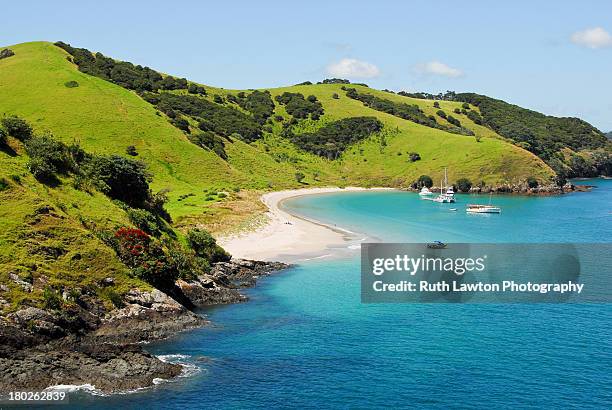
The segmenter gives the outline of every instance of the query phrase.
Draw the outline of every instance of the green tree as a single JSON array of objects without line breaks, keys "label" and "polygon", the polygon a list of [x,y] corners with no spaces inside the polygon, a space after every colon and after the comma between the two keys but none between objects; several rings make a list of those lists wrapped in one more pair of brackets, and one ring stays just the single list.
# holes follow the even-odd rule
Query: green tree
[{"label": "green tree", "polygon": [[417,187],[420,188],[424,187],[431,188],[433,185],[433,181],[431,177],[427,175],[422,175],[418,178],[417,183]]},{"label": "green tree", "polygon": [[472,186],[472,182],[469,179],[465,178],[461,178],[457,180],[456,185],[458,190],[462,192],[469,192]]},{"label": "green tree", "polygon": [[9,117],[5,117],[0,121],[5,130],[8,135],[13,137],[23,142],[24,142],[33,136],[33,131],[30,125],[23,119],[14,115]]},{"label": "green tree", "polygon": [[301,172],[296,172],[295,174],[295,178],[298,183],[302,183],[303,179],[304,181],[305,175]]}]

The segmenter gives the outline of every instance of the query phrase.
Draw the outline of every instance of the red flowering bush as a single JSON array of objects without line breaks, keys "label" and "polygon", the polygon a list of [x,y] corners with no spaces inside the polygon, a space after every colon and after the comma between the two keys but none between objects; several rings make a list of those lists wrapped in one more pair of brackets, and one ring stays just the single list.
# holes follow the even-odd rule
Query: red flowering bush
[{"label": "red flowering bush", "polygon": [[167,256],[159,242],[150,237],[147,233],[139,229],[125,227],[121,227],[115,232],[116,250],[118,255],[122,262],[132,269],[133,274],[160,289],[171,289],[178,276],[178,272],[168,260]]}]

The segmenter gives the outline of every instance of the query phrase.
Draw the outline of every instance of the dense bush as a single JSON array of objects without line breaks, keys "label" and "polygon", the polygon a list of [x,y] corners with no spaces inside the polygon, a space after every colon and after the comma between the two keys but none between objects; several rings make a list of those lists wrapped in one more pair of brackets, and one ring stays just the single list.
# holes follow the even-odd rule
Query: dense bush
[{"label": "dense bush", "polygon": [[15,116],[11,116],[9,117],[5,117],[0,121],[6,133],[7,134],[23,142],[32,137],[33,131],[30,125],[26,121],[19,117]]},{"label": "dense bush", "polygon": [[438,108],[439,110],[440,106],[440,105],[438,101],[436,101],[433,103],[433,107],[436,108]]},{"label": "dense bush", "polygon": [[254,119],[234,108],[219,105],[198,97],[190,95],[179,95],[167,93],[155,94],[147,93],[142,96],[147,101],[157,106],[160,110],[168,115],[173,112],[179,112],[191,117],[200,119],[199,128],[205,131],[210,130],[221,136],[227,137],[233,134],[238,134],[243,141],[251,142],[261,138],[261,126]]},{"label": "dense bush", "polygon": [[160,236],[163,230],[163,222],[157,217],[150,212],[144,209],[137,209],[131,208],[127,210],[127,215],[130,222],[140,229],[148,234],[156,237]]},{"label": "dense bush", "polygon": [[530,151],[546,160],[553,158],[553,154],[563,147],[568,147],[575,151],[586,149],[594,149],[606,146],[607,140],[601,132],[586,122],[577,118],[560,118],[549,116],[495,99],[474,93],[461,93],[456,95],[457,100],[466,102],[478,107],[482,115],[483,123],[490,127],[501,135],[519,142],[523,141],[530,144]]},{"label": "dense bush", "polygon": [[121,261],[130,268],[135,276],[149,283],[157,288],[164,290],[172,289],[179,276],[178,272],[170,262],[161,245],[142,230],[123,227],[116,231],[114,237],[116,245],[115,249]]},{"label": "dense bush", "polygon": [[442,110],[439,110],[435,113],[440,117],[445,119],[447,118],[447,114]]},{"label": "dense bush", "polygon": [[107,57],[100,53],[92,54],[89,50],[82,48],[75,48],[63,42],[58,42],[54,44],[72,55],[72,61],[78,66],[79,70],[85,73],[102,78],[129,89],[139,91],[156,91],[160,89],[168,90],[183,89],[187,89],[187,80],[168,76],[164,77],[159,73],[149,68],[127,62],[119,61]]},{"label": "dense bush", "polygon": [[207,231],[200,229],[193,229],[188,232],[187,237],[188,244],[194,251],[197,256],[205,259],[211,263],[228,261],[232,258],[226,251],[217,244],[215,239]]},{"label": "dense bush", "polygon": [[6,138],[6,134],[4,130],[0,128],[0,146],[3,145],[5,145],[7,141]]},{"label": "dense bush", "polygon": [[351,144],[364,139],[373,134],[382,130],[383,125],[379,120],[374,117],[352,117],[333,122],[321,128],[315,132],[295,135],[291,132],[286,134],[296,145],[302,149],[330,159],[335,159]]},{"label": "dense bush", "polygon": [[539,184],[537,179],[533,177],[529,177],[527,180],[527,185],[528,183],[529,188],[537,188]]},{"label": "dense bush", "polygon": [[415,152],[410,152],[409,155],[409,159],[411,162],[415,162],[421,160],[421,158],[419,154]]},{"label": "dense bush", "polygon": [[422,175],[417,179],[416,183],[416,187],[419,188],[425,187],[430,188],[433,186],[433,181],[431,177],[427,175]]},{"label": "dense bush", "polygon": [[247,96],[243,93],[243,97],[238,97],[236,102],[244,109],[250,112],[255,120],[260,124],[264,124],[269,117],[273,114],[275,106],[270,94],[269,90],[261,91],[255,90]]},{"label": "dense bush", "polygon": [[67,82],[63,85],[68,88],[75,88],[79,86],[79,83],[76,81],[72,80]]},{"label": "dense bush", "polygon": [[457,189],[461,192],[469,192],[472,186],[472,182],[469,179],[465,178],[459,178],[456,183]]},{"label": "dense bush", "polygon": [[461,125],[460,121],[451,115],[448,115],[447,118],[446,118],[449,123],[456,126],[457,127],[461,127]]},{"label": "dense bush", "polygon": [[188,134],[190,133],[189,122],[185,119],[181,117],[177,117],[173,119],[172,118],[171,122],[175,127],[183,131]]},{"label": "dense bush", "polygon": [[483,123],[483,119],[479,113],[473,110],[471,110],[467,113],[467,117],[475,123],[479,125],[482,125]]},{"label": "dense bush", "polygon": [[225,144],[222,138],[209,131],[204,131],[204,132],[196,134],[189,136],[189,140],[193,143],[201,147],[210,149],[223,159],[225,160],[229,159],[225,150]]},{"label": "dense bush", "polygon": [[333,93],[332,96],[333,99],[339,99],[339,95],[337,93]]},{"label": "dense bush", "polygon": [[188,86],[187,91],[188,89],[188,93],[193,94],[203,95],[203,96],[207,95],[206,89],[202,86],[200,86],[194,83],[190,83]]},{"label": "dense bush", "polygon": [[306,100],[303,95],[299,93],[284,92],[283,94],[275,97],[277,102],[284,105],[287,112],[295,118],[300,119],[304,119],[309,117],[314,120],[319,119],[324,112],[322,105],[314,96],[310,96]]},{"label": "dense bush", "polygon": [[[458,127],[449,127],[438,124],[435,119],[429,117],[415,104],[400,103],[377,97],[373,95],[364,93],[359,93],[355,88],[347,88],[347,97],[360,101],[366,106],[381,112],[385,112],[403,119],[411,121],[428,127],[445,130],[445,131],[458,134],[473,135],[470,130]],[[439,110],[437,115],[446,115],[443,111]]]},{"label": "dense bush", "polygon": [[138,156],[138,153],[135,146],[131,145],[127,147],[126,148],[126,154],[132,156]]},{"label": "dense bush", "polygon": [[149,188],[149,183],[152,177],[148,172],[144,163],[140,161],[125,158],[118,155],[112,155],[110,156],[95,156],[88,164],[88,174],[93,178],[94,182],[99,189],[111,198],[120,200],[133,207],[144,208],[151,196]]},{"label": "dense bush", "polygon": [[318,83],[320,84],[350,84],[350,82],[348,79],[332,78],[330,79],[325,79],[322,81]]},{"label": "dense bush", "polygon": [[306,175],[301,172],[296,172],[295,174],[295,178],[298,183],[302,183]]},{"label": "dense bush", "polygon": [[57,182],[56,172],[64,174],[73,170],[74,166],[72,159],[67,146],[60,142],[55,140],[50,135],[34,136],[28,139],[26,143],[26,151],[30,158],[27,166],[36,179],[42,182]]}]

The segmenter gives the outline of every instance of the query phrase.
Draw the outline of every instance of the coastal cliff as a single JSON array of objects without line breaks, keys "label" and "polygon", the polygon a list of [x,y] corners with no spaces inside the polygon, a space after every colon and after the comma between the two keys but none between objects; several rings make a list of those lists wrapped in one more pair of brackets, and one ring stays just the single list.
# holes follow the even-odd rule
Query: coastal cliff
[{"label": "coastal cliff", "polygon": [[239,289],[255,286],[257,279],[289,266],[285,264],[232,259],[228,262],[216,263],[209,274],[202,275],[191,281],[178,280],[171,295],[158,290],[148,291],[132,289],[123,298],[120,308],[108,310],[94,294],[79,294],[75,305],[69,310],[58,311],[28,307],[0,318],[0,392],[41,390],[54,385],[92,385],[98,390],[106,393],[124,391],[151,386],[158,379],[169,379],[180,375],[183,370],[181,365],[165,362],[145,351],[140,343],[167,338],[179,332],[207,325],[210,321],[193,311],[199,307],[219,304],[243,302],[248,299]]}]

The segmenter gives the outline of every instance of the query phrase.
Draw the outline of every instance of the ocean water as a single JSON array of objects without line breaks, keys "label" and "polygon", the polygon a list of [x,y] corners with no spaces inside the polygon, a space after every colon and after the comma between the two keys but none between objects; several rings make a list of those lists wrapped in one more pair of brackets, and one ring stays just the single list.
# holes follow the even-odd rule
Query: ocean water
[{"label": "ocean water", "polygon": [[[311,260],[261,281],[257,288],[249,290],[251,302],[205,310],[215,326],[177,335],[175,339],[147,346],[152,353],[187,364],[187,377],[129,394],[102,397],[83,392],[71,393],[72,407],[154,409],[299,407],[304,408],[374,408],[389,407],[460,408],[533,407],[562,408],[612,408],[612,305],[558,304],[479,305],[459,304],[361,304],[358,251],[340,257]],[[416,194],[400,192],[355,192],[301,197],[285,201],[284,206],[295,213],[347,228],[367,238],[384,241],[511,242],[610,242],[612,238],[612,181],[585,181],[599,186],[594,192],[552,197],[493,196],[493,202],[503,208],[502,215],[465,215],[465,202],[489,203],[489,196],[460,196],[458,204],[444,205],[419,200]],[[612,275],[612,268],[604,265],[601,274]]]}]

